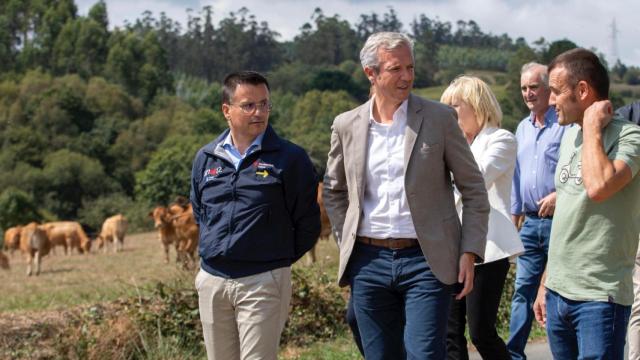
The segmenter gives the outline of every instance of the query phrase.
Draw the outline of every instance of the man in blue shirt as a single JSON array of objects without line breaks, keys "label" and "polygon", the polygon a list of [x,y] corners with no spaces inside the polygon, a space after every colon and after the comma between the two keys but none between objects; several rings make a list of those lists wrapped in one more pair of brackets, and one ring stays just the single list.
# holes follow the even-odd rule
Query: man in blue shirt
[{"label": "man in blue shirt", "polygon": [[263,76],[256,72],[244,71],[227,75],[223,85],[222,111],[229,124],[229,129],[198,151],[194,160],[191,178],[191,200],[194,217],[200,228],[199,252],[201,259],[201,268],[195,280],[199,298],[199,308],[208,360],[277,359],[279,338],[287,318],[291,294],[291,265],[314,245],[320,232],[320,220],[317,199],[317,179],[310,160],[302,148],[277,136],[267,122],[271,108],[269,85]]},{"label": "man in blue shirt", "polygon": [[514,223],[519,224],[524,216],[520,234],[526,252],[518,256],[515,289],[511,305],[510,335],[507,345],[513,359],[526,359],[524,352],[534,316],[532,308],[535,300],[540,280],[546,265],[552,219],[556,198],[554,182],[554,176],[558,158],[558,152],[564,129],[558,124],[554,107],[549,105],[550,92],[548,82],[547,66],[535,63],[528,63],[523,66],[521,72],[521,90],[524,101],[532,113],[522,120],[517,129],[518,152],[513,181],[511,210]]}]

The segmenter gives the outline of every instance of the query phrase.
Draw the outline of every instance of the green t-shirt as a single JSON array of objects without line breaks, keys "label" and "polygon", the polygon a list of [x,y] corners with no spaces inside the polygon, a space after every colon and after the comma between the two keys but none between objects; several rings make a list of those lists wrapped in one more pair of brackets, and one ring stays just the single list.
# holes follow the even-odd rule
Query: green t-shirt
[{"label": "green t-shirt", "polygon": [[552,224],[546,280],[546,287],[569,299],[579,301],[601,301],[629,305],[633,304],[633,289],[632,276],[640,226],[640,176],[636,176],[640,167],[640,127],[620,118],[614,118],[603,131],[603,141],[605,152],[610,160],[623,160],[630,168],[634,178],[624,188],[604,202],[597,203],[589,198],[583,183],[581,174],[582,130],[580,126],[574,125],[566,130],[561,143],[555,177],[557,195],[556,208]]}]

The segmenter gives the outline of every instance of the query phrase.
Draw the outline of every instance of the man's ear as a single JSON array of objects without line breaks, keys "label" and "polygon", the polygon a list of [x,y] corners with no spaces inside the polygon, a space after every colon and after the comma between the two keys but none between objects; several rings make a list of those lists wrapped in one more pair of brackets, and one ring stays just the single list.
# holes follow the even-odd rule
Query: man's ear
[{"label": "man's ear", "polygon": [[365,73],[371,85],[373,85],[376,74],[376,72],[374,68],[369,67],[365,67],[364,70]]},{"label": "man's ear", "polygon": [[223,103],[221,107],[221,109],[226,120],[229,121],[230,119],[230,115],[229,113],[230,109],[230,105],[225,103]]},{"label": "man's ear", "polygon": [[576,86],[579,98],[582,100],[586,100],[593,92],[593,90],[586,81],[582,80],[581,79]]}]

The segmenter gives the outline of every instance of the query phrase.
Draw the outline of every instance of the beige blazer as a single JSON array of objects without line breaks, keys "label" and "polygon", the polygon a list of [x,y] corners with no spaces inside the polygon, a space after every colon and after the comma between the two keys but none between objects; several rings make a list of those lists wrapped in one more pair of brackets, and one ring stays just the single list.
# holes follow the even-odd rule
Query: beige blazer
[{"label": "beige blazer", "polygon": [[[425,257],[436,277],[445,284],[453,284],[457,279],[459,257],[464,252],[474,253],[482,260],[485,247],[489,206],[484,181],[468,145],[457,123],[455,110],[442,104],[410,95],[408,102],[407,123],[405,137],[405,192],[420,246]],[[348,280],[344,276],[354,245],[358,227],[362,214],[362,205],[365,186],[365,170],[368,147],[369,113],[370,101],[336,117],[332,126],[331,144],[324,181],[323,200],[336,235],[340,251],[338,282],[342,286],[348,285]],[[456,184],[462,195],[463,211],[462,226],[456,211],[451,174],[455,177]]]},{"label": "beige blazer", "polygon": [[[517,148],[517,142],[515,136],[507,130],[491,127],[481,129],[471,145],[471,150],[483,176],[488,195],[490,207],[487,238],[487,242],[484,255],[484,262],[487,263],[513,256],[518,255],[524,251],[523,245],[516,228],[512,221],[510,212],[512,183],[516,160]],[[456,190],[456,207],[461,217],[462,214],[462,203],[459,191]]]}]

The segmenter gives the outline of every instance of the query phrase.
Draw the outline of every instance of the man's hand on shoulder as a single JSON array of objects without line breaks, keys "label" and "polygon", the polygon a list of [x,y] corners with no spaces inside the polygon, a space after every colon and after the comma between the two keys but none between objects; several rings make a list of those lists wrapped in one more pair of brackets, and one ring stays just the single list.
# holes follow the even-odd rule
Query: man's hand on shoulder
[{"label": "man's hand on shoulder", "polygon": [[608,100],[603,100],[601,101],[597,101],[592,104],[585,110],[583,118],[583,129],[594,129],[601,130],[608,125],[608,123],[612,120],[613,114],[613,107],[612,103]]}]

